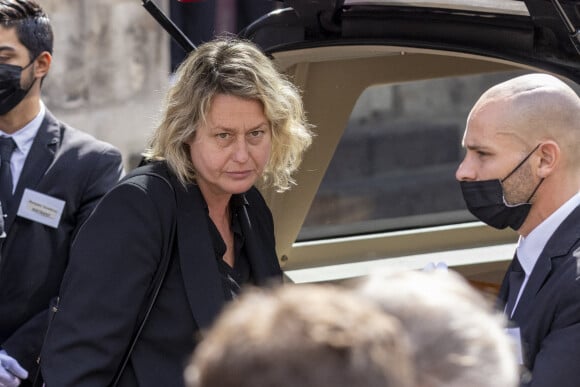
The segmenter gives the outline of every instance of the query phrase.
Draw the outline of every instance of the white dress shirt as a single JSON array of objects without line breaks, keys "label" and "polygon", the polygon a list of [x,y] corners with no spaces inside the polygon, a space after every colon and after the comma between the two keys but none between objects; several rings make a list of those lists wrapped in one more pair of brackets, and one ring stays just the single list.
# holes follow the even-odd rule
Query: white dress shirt
[{"label": "white dress shirt", "polygon": [[10,163],[13,182],[13,192],[15,190],[25,162],[35,137],[45,116],[46,110],[44,104],[40,101],[40,110],[33,120],[32,120],[23,127],[12,134],[7,134],[0,129],[0,136],[12,137],[16,144],[16,147],[11,156]]}]

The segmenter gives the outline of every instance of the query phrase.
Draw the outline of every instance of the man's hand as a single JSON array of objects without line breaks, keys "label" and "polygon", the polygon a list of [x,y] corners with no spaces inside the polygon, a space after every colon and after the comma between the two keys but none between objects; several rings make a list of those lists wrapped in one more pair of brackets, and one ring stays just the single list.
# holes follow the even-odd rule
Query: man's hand
[{"label": "man's hand", "polygon": [[17,360],[9,356],[3,349],[0,353],[0,387],[15,387],[19,386],[22,379],[28,379],[28,373],[25,369],[21,367]]}]

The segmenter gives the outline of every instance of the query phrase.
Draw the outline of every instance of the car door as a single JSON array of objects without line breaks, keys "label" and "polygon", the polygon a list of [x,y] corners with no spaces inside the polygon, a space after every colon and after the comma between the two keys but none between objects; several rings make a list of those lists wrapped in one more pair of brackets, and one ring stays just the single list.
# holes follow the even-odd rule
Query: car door
[{"label": "car door", "polygon": [[492,229],[477,221],[466,210],[453,174],[463,154],[459,143],[469,107],[486,88],[499,81],[526,72],[548,72],[560,76],[576,88],[580,77],[580,60],[576,28],[580,24],[576,2],[534,0],[360,1],[296,1],[284,1],[287,7],[269,14],[246,28],[241,35],[258,43],[302,90],[306,111],[316,134],[314,144],[307,154],[296,178],[297,186],[283,194],[265,192],[276,221],[277,251],[288,280],[295,282],[340,281],[358,277],[383,267],[421,268],[431,262],[444,262],[484,290],[494,293],[512,256],[517,236],[513,231]]}]

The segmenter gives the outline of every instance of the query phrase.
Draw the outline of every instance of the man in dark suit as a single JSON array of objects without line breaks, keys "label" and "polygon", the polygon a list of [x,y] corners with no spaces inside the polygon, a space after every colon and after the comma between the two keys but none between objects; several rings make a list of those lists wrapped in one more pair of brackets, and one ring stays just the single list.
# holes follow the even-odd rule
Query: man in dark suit
[{"label": "man in dark suit", "polygon": [[0,351],[1,358],[0,385],[15,386],[28,375],[17,365],[22,366],[32,376],[47,325],[49,301],[58,294],[63,273],[68,261],[70,243],[78,229],[91,212],[102,195],[118,181],[122,173],[122,160],[119,151],[110,145],[97,140],[58,121],[45,107],[40,99],[42,79],[50,71],[53,36],[48,17],[33,0],[0,0],[0,201],[2,205],[6,237],[0,240]]},{"label": "man in dark suit", "polygon": [[508,331],[514,338],[522,354],[522,386],[545,387],[551,386],[568,387],[578,386],[580,376],[580,280],[580,164],[580,97],[561,80],[547,74],[528,74],[502,83],[486,91],[474,106],[468,118],[463,143],[467,154],[456,172],[468,209],[479,219],[496,228],[512,227],[520,236],[516,253],[500,289],[499,302],[514,326]]}]

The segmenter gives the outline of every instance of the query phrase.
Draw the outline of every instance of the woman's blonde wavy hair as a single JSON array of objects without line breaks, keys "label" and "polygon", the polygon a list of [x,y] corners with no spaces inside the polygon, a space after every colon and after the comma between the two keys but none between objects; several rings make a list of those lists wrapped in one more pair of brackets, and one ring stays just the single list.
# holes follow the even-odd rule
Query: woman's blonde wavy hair
[{"label": "woman's blonde wavy hair", "polygon": [[195,182],[196,173],[192,164],[187,143],[192,139],[199,125],[205,123],[214,95],[225,94],[247,99],[257,100],[261,102],[270,125],[272,134],[272,145],[271,156],[262,176],[261,186],[273,186],[279,193],[288,189],[295,183],[291,175],[298,168],[304,152],[312,142],[312,134],[306,121],[301,98],[297,89],[292,83],[276,70],[271,60],[264,55],[257,46],[250,42],[229,36],[225,36],[201,45],[187,57],[177,70],[176,81],[167,94],[161,121],[151,138],[150,145],[144,155],[147,160],[165,160],[184,185]]}]

